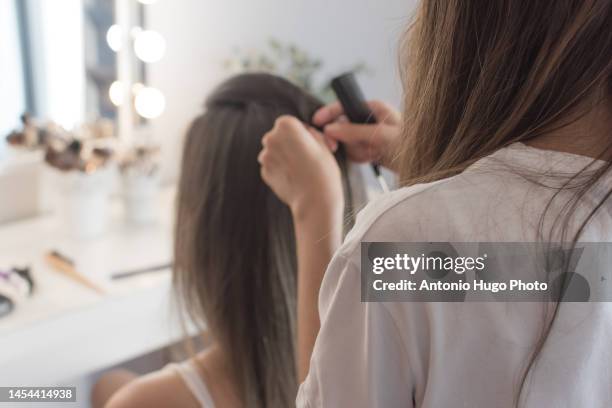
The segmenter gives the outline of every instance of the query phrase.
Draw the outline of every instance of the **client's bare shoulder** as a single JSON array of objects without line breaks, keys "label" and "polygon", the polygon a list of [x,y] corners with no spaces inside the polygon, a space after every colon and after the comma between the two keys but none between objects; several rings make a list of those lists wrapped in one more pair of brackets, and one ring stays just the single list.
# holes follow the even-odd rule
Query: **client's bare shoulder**
[{"label": "client's bare shoulder", "polygon": [[[163,369],[138,378],[126,385],[112,396],[105,408],[133,408],[148,407],[152,408],[173,406],[182,407],[201,407],[181,377],[174,369]],[[211,396],[216,407],[239,408],[241,405],[225,360],[218,348],[213,346],[198,355],[194,358],[199,375]]]},{"label": "client's bare shoulder", "polygon": [[126,408],[147,407],[151,408],[175,406],[186,407],[199,407],[198,403],[179,376],[173,370],[163,369],[143,376],[127,384],[114,394],[104,408]]}]

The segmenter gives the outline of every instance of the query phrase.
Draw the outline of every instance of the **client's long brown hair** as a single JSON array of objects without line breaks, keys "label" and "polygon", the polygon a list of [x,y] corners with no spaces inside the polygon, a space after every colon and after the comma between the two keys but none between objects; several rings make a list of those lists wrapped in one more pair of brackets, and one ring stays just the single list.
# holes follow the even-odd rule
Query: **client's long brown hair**
[{"label": "client's long brown hair", "polygon": [[[402,47],[405,98],[404,132],[396,163],[400,169],[402,184],[409,185],[422,181],[433,181],[459,173],[476,161],[511,143],[529,140],[570,124],[597,105],[610,100],[612,93],[612,0],[484,0],[423,0]],[[609,162],[604,165],[586,168],[579,186],[569,179],[555,195],[572,184],[573,198],[563,204],[563,217],[558,217],[550,233],[541,230],[539,236],[576,243],[587,224],[612,195],[612,189],[592,208],[585,219],[579,220],[577,232],[568,227],[582,198],[603,175],[611,171],[612,137],[609,145],[602,145],[599,157]],[[544,345],[560,306],[556,304],[542,330],[542,335],[522,376],[518,381],[517,400],[519,404],[527,375]],[[552,207],[550,203],[542,211],[541,229],[546,212]]]},{"label": "client's long brown hair", "polygon": [[[292,220],[289,208],[279,200],[261,179],[257,156],[262,147],[260,138],[274,126],[275,118],[288,113],[307,123],[320,105],[320,101],[284,79],[266,74],[245,74],[231,78],[218,87],[206,101],[205,112],[194,120],[188,132],[184,147],[181,173],[178,191],[174,254],[175,265],[173,279],[177,301],[199,328],[207,327],[229,363],[242,403],[249,407],[288,407],[294,405],[297,389],[295,353],[296,309],[296,253]],[[346,163],[342,157],[338,157],[346,181]]]}]

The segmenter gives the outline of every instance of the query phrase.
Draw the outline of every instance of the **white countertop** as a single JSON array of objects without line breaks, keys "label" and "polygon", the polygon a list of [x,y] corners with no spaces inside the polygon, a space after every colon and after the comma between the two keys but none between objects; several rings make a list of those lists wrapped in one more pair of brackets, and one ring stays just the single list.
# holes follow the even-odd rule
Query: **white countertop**
[{"label": "white countertop", "polygon": [[[0,319],[0,386],[19,385],[51,385],[99,370],[164,346],[177,340],[183,335],[170,302],[170,274],[168,270],[111,282],[110,277],[112,273],[167,263],[171,260],[174,189],[166,189],[160,195],[158,223],[146,226],[129,226],[124,222],[121,201],[113,202],[113,216],[109,231],[102,237],[87,241],[71,239],[61,230],[61,221],[55,216],[49,215],[8,224],[0,225],[0,267],[31,265],[36,287],[32,297],[18,306],[11,314]],[[103,287],[106,292],[103,296],[72,281],[48,267],[44,261],[44,254],[53,248],[75,260],[78,270]]]}]

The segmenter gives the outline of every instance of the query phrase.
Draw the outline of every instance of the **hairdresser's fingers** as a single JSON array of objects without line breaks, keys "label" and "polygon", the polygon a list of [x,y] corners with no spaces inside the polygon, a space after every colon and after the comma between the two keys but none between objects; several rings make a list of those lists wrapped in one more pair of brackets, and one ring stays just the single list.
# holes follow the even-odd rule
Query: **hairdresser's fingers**
[{"label": "hairdresser's fingers", "polygon": [[[277,156],[284,156],[288,149],[287,144],[291,145],[295,139],[294,134],[300,131],[304,131],[305,129],[297,119],[288,116],[280,117],[275,121],[274,127],[263,136],[261,141],[265,151],[268,150]],[[298,122],[298,124],[294,123],[294,119]]]},{"label": "hairdresser's fingers", "polygon": [[262,179],[281,201],[291,206],[291,202],[294,195],[294,187],[290,181],[290,177],[285,167],[280,163],[272,161],[271,163],[267,163],[260,167],[260,175]]},{"label": "hairdresser's fingers", "polygon": [[294,134],[303,131],[305,128],[304,124],[298,119],[292,116],[288,115],[282,115],[275,120],[275,124],[273,130],[275,129],[280,132],[285,132]]},{"label": "hairdresser's fingers", "polygon": [[260,169],[260,175],[262,179],[271,189],[274,184],[273,181],[273,177],[274,173],[273,171],[266,167],[262,166]]},{"label": "hairdresser's fingers", "polygon": [[261,150],[257,157],[257,160],[260,165],[264,166],[269,162],[270,158],[270,151],[265,148]]},{"label": "hairdresser's fingers", "polygon": [[264,134],[261,141],[264,148],[269,148],[277,143],[278,140],[277,129],[275,126],[274,128]]},{"label": "hairdresser's fingers", "polygon": [[296,146],[304,143],[308,143],[308,134],[307,127],[299,120],[292,116],[284,115],[276,119],[271,135],[270,142],[277,143],[277,148],[283,151],[287,154],[290,154],[292,150],[294,150]]},{"label": "hairdresser's fingers", "polygon": [[334,122],[324,127],[324,134],[328,137],[341,142],[349,144],[360,143],[378,143],[380,132],[386,131],[385,130],[386,125],[380,124],[366,125],[347,122],[347,123]]},{"label": "hairdresser's fingers", "polygon": [[399,127],[385,124],[362,125],[349,123],[340,123],[336,122],[325,127],[324,131],[326,136],[334,139],[344,144],[349,158],[354,161],[360,162],[373,161],[377,161],[389,168],[392,164],[389,158],[394,144],[397,140],[399,136]]},{"label": "hairdresser's fingers", "polygon": [[313,116],[312,120],[315,125],[321,127],[325,125],[334,121],[344,113],[342,105],[337,101],[330,104],[324,106],[318,109]]},{"label": "hairdresser's fingers", "polygon": [[279,144],[275,136],[272,132],[267,132],[262,139],[262,143],[263,147],[259,154],[257,158],[258,162],[262,165],[265,165],[271,161],[274,157],[282,154],[281,150],[278,146]]},{"label": "hairdresser's fingers", "polygon": [[400,125],[401,120],[401,116],[400,112],[391,105],[383,101],[377,100],[372,100],[367,102],[376,119],[377,123],[385,123],[391,125]]},{"label": "hairdresser's fingers", "polygon": [[261,140],[262,145],[264,148],[268,146],[269,138],[270,138],[269,136],[270,132],[266,132],[268,133],[265,133]]},{"label": "hairdresser's fingers", "polygon": [[283,173],[281,164],[270,155],[264,152],[262,155],[260,152],[259,160],[261,165],[260,168],[260,174],[265,183],[271,186],[275,186],[275,177],[277,177]]},{"label": "hairdresser's fingers", "polygon": [[327,146],[332,152],[336,152],[338,148],[339,144],[336,140],[323,135],[323,137]]},{"label": "hairdresser's fingers", "polygon": [[275,168],[282,167],[283,163],[289,161],[289,160],[280,143],[278,147],[273,146],[271,147],[264,147],[257,157],[259,164],[270,168]]},{"label": "hairdresser's fingers", "polygon": [[371,162],[373,161],[380,162],[383,155],[379,152],[374,149],[370,146],[364,145],[358,145],[356,146],[351,146],[347,148],[347,154],[350,159],[355,162],[360,163]]},{"label": "hairdresser's fingers", "polygon": [[315,139],[316,140],[332,152],[336,151],[338,147],[338,142],[335,140],[326,136],[322,133],[316,129],[312,127],[308,127],[308,130]]},{"label": "hairdresser's fingers", "polygon": [[[383,101],[377,100],[373,100],[366,102],[372,111],[378,123],[385,123],[395,125],[399,125],[401,120],[401,114],[393,106]],[[344,111],[342,105],[336,101],[336,102],[326,105],[316,111],[312,119],[314,124],[321,127],[338,120],[342,117],[346,118],[344,115]]]}]

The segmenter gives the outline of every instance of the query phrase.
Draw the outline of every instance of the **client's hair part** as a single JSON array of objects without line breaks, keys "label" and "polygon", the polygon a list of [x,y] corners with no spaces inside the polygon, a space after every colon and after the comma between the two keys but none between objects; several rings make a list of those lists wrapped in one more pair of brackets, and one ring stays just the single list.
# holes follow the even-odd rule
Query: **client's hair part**
[{"label": "client's hair part", "polygon": [[[261,178],[257,157],[262,147],[261,139],[280,115],[289,114],[307,123],[322,104],[319,100],[284,79],[266,74],[243,74],[229,79],[216,89],[206,102],[205,113],[193,120],[185,141],[177,201],[177,214],[175,234],[173,282],[178,305],[199,328],[207,328],[228,359],[242,402],[249,407],[288,407],[294,404],[297,391],[295,348],[296,318],[296,250],[292,218],[289,208],[278,199]],[[339,162],[346,180],[345,161],[340,157]]]}]

